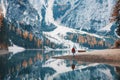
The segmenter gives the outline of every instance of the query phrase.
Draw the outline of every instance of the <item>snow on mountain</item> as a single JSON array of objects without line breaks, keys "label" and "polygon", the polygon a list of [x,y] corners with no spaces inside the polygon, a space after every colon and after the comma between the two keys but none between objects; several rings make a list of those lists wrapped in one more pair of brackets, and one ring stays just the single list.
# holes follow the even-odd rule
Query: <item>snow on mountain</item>
[{"label": "snow on mountain", "polygon": [[[43,10],[46,6],[46,4],[45,0],[29,0],[29,1],[33,6],[37,11],[38,9],[38,12],[40,19],[39,18],[40,22],[41,22],[43,18],[42,15],[42,8]],[[33,5],[34,4],[36,5]]]},{"label": "snow on mountain", "polygon": [[6,10],[5,3],[7,3],[3,1],[5,0],[1,0],[0,4],[1,2],[0,6],[2,9],[2,11],[5,18],[6,15]]},{"label": "snow on mountain", "polygon": [[[69,35],[66,33],[76,33],[84,35],[89,35],[98,38],[102,39],[104,34],[99,36],[95,33],[103,30],[107,30],[107,31],[111,28],[108,26],[112,25],[112,23],[109,25],[105,27],[103,27],[107,24],[109,24],[109,19],[112,9],[112,8],[116,1],[114,0],[71,0],[28,0],[18,0],[20,1],[12,0],[1,0],[1,3],[4,11],[3,11],[6,17],[5,17],[9,22],[15,26],[15,29],[19,27],[22,32],[27,31],[28,31],[28,33],[32,32],[33,36],[38,38],[39,39],[43,40],[43,36],[45,38],[47,38],[52,42],[56,44],[61,44],[66,47],[71,47],[74,45],[78,48],[79,44],[65,38]],[[24,43],[25,45],[22,46],[26,46],[25,40],[21,39],[20,39],[23,45]],[[36,41],[33,41],[33,44],[36,44]],[[14,33],[11,35],[14,36]],[[12,40],[15,41],[15,39]],[[46,46],[49,47],[51,46]]]},{"label": "snow on mountain", "polygon": [[57,44],[64,44],[62,45],[69,47],[67,48],[71,48],[75,45],[79,50],[79,44],[75,43],[70,40],[66,40],[65,37],[66,36],[68,32],[76,33],[85,34],[97,37],[101,38],[103,37],[95,34],[93,34],[87,33],[87,32],[74,29],[67,27],[63,25],[62,25],[56,21],[54,20],[52,10],[53,3],[54,1],[53,0],[49,0],[48,3],[48,7],[46,7],[46,19],[45,17],[47,24],[48,22],[54,24],[56,27],[57,28],[50,32],[44,32],[45,36],[49,39],[51,39],[49,40]]},{"label": "snow on mountain", "polygon": [[[68,27],[75,28],[82,30],[83,29],[90,30],[90,29],[94,30],[98,30],[104,26],[109,23],[109,19],[112,9],[111,11],[113,4],[114,6],[115,0],[88,0],[90,1],[86,0],[78,0],[72,1],[74,0],[67,0],[63,5],[62,0],[56,0],[55,3],[56,3],[53,8],[55,9],[53,10],[56,10],[54,14],[54,16],[56,12],[56,15],[60,15],[60,17],[57,17],[57,20],[60,20],[62,24]],[[62,10],[64,13],[59,14]],[[70,4],[70,8],[69,6]],[[66,9],[67,7],[67,11]]]},{"label": "snow on mountain", "polygon": [[42,0],[31,0],[29,1],[38,12],[41,19],[40,20],[44,18],[43,14],[42,16],[43,10],[42,12],[43,8],[45,10],[44,15],[45,13],[45,20],[46,24],[49,24],[53,22],[54,20],[59,22],[63,25],[67,27],[76,28],[81,30],[84,29],[91,30],[89,29],[98,30],[108,24],[109,24],[109,19],[111,14],[112,8],[115,3],[115,0],[88,0],[90,1],[86,0],[64,0],[66,1],[60,0],[46,0],[48,1]]},{"label": "snow on mountain", "polygon": [[112,22],[110,23],[104,27],[97,31],[110,31],[112,26],[115,22]]},{"label": "snow on mountain", "polygon": [[[71,48],[75,45],[78,50],[79,48],[79,47],[78,43],[75,43],[70,40],[66,40],[65,37],[66,37],[68,32],[76,33],[85,34],[99,38],[101,38],[102,40],[103,36],[98,36],[100,35],[93,34],[83,31],[81,31],[74,29],[63,26],[61,26],[59,25],[56,29],[50,32],[43,32],[46,37],[51,41],[57,44],[64,44],[62,45],[69,47],[67,48]],[[88,48],[82,47],[83,49],[87,49]]]},{"label": "snow on mountain", "polygon": [[40,19],[39,16],[38,12],[37,12],[29,2],[28,0],[11,0],[13,1],[9,0],[4,0],[4,5],[6,2],[5,8],[6,6],[6,16],[5,18],[7,22],[13,25],[14,25],[15,28],[19,28],[23,31],[25,31],[32,32],[35,36],[40,37],[41,35],[42,34],[38,35],[38,32],[41,31],[41,27],[39,25],[40,21],[38,20]]},{"label": "snow on mountain", "polygon": [[[116,34],[115,29],[116,31],[117,27],[115,20],[114,22],[112,22],[107,25],[99,30],[98,31],[96,34],[101,35],[105,36],[103,37],[108,36],[115,36]],[[117,36],[116,35],[116,37],[117,37]]]},{"label": "snow on mountain", "polygon": [[116,33],[117,29],[115,29],[115,33],[114,31],[116,37],[120,39],[120,36]]}]

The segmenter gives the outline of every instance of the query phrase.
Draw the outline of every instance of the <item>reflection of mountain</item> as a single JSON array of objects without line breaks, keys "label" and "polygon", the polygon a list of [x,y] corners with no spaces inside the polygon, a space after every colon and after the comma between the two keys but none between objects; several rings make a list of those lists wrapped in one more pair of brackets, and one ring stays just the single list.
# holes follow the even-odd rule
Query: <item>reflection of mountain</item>
[{"label": "reflection of mountain", "polygon": [[[48,67],[39,67],[39,63],[37,63],[37,65],[30,67],[25,68],[21,70],[18,74],[17,78],[14,77],[13,79],[23,79],[21,78],[19,77],[21,76],[26,79],[38,79],[45,80],[45,77],[53,75],[56,71],[52,68]],[[26,74],[28,74],[28,77],[26,77]]]},{"label": "reflection of mountain", "polygon": [[[36,72],[35,75],[40,74],[40,75],[36,77],[39,77],[41,74],[42,78],[46,76],[43,74],[48,74],[46,73],[50,74],[48,73],[52,74],[56,71],[55,70],[48,66],[47,67],[41,66],[43,65],[53,56],[57,55],[61,55],[63,54],[62,52],[64,51],[51,51],[47,52],[49,51],[37,50],[25,50],[27,51],[17,53],[17,54],[12,55],[12,53],[10,54],[5,55],[1,56],[0,57],[1,57],[0,60],[0,64],[2,65],[0,69],[0,72],[2,72],[1,74],[3,79],[5,75],[7,79],[8,77],[7,75],[11,76],[11,79],[15,79],[16,75],[18,79],[20,76],[24,76],[26,74],[30,74],[30,76],[33,76],[29,73],[33,73]],[[3,69],[5,69],[4,73],[3,70]],[[51,61],[50,63],[52,63]]]},{"label": "reflection of mountain", "polygon": [[[49,66],[56,70],[56,73],[51,76],[48,77],[48,80],[50,79],[51,80],[98,80],[96,79],[100,80],[98,79],[105,80],[103,79],[108,80],[110,80],[108,79],[113,80],[118,80],[116,73],[113,67],[109,66],[110,65],[98,64],[87,64],[83,63],[81,64],[77,64],[76,61],[71,61],[73,62],[66,60],[68,61],[63,60],[59,60],[60,59],[56,60],[52,60],[50,62],[52,63],[47,62],[45,62],[49,64],[44,65],[46,66],[44,67]],[[72,70],[71,65],[73,64],[77,65],[75,66],[75,70]],[[54,64],[56,65],[53,65]]]},{"label": "reflection of mountain", "polygon": [[[62,48],[71,47],[75,44],[79,49],[80,46],[89,48],[107,48],[111,46],[113,44],[110,42],[115,40],[111,39],[111,41],[105,38],[109,45],[105,46],[102,46],[98,44],[94,44],[94,43],[91,38],[90,43],[86,43],[82,45],[80,45],[73,40],[69,39],[66,40],[66,36],[70,37],[69,36],[67,33],[74,33],[72,34],[79,32],[77,33],[84,35],[86,38],[90,34],[92,33],[91,37],[97,38],[96,39],[97,42],[101,41],[101,43],[104,42],[102,38],[100,38],[96,37],[96,33],[102,28],[109,23],[109,19],[111,11],[112,8],[115,3],[115,1],[113,0],[105,0],[107,1],[99,0],[73,0],[67,0],[63,2],[62,0],[36,0],[37,1],[31,0],[0,0],[0,1],[2,5],[1,6],[3,9],[4,14],[6,21],[4,24],[8,24],[7,27],[8,29],[9,27],[9,39],[11,40],[11,44],[13,43],[19,46],[21,46],[27,48],[43,48],[43,44],[44,46],[44,48]],[[104,35],[103,33],[100,37]]]},{"label": "reflection of mountain", "polygon": [[[67,79],[74,80],[78,79],[83,80],[91,80],[96,79],[109,80],[117,80],[117,76],[113,67],[107,65],[101,64],[90,64],[88,65],[84,63],[80,64],[77,63],[77,61],[72,61],[72,62],[68,60],[53,59],[50,57],[54,56],[63,55],[68,55],[69,53],[65,51],[53,51],[45,53],[46,52],[42,53],[42,51],[38,51],[30,50],[31,51],[26,51],[19,53],[16,54],[11,57],[12,58],[8,60],[8,57],[11,55],[2,56],[0,59],[0,64],[2,65],[0,69],[1,74],[2,75],[2,79],[7,80],[7,79],[11,80],[22,79],[28,79],[28,80],[32,79],[51,80],[65,80]],[[72,71],[71,66],[71,65],[73,62],[76,66],[74,71]],[[5,69],[5,71],[3,72],[3,69]]]},{"label": "reflection of mountain", "polygon": [[[114,74],[115,73],[113,68],[109,67],[111,66],[103,65],[96,65],[98,66],[93,66],[89,67],[79,70],[71,71],[60,74],[56,76],[55,76],[54,80],[116,80],[116,76],[112,74]],[[111,68],[111,70],[107,69],[110,68]]]},{"label": "reflection of mountain", "polygon": [[[2,78],[7,79],[9,78],[7,75],[11,76],[10,77],[10,78],[10,80],[15,79],[20,79],[25,77],[26,79],[26,74],[30,75],[29,76],[29,78],[30,80],[33,75],[34,79],[38,79],[39,78],[43,80],[44,80],[44,79],[46,76],[47,73],[49,76],[56,72],[53,68],[49,67],[45,67],[41,66],[44,65],[46,61],[54,55],[54,54],[53,53],[55,52],[51,51],[53,52],[49,52],[45,53],[44,51],[38,50],[39,51],[33,50],[28,51],[30,50],[22,52],[21,52],[14,55],[10,58],[9,59],[8,61],[8,58],[10,55],[8,56],[4,56],[0,61],[0,62],[4,62],[3,60],[4,60],[6,61],[5,62],[4,64],[2,63],[0,64],[2,65],[0,71],[2,71],[2,69],[6,69],[7,70],[3,73],[2,74]],[[60,52],[56,52],[56,54],[55,55],[60,54],[61,54],[61,50]],[[7,66],[8,67],[3,67],[3,66]],[[5,59],[7,59],[7,60],[5,60]],[[21,76],[23,77],[20,77]]]},{"label": "reflection of mountain", "polygon": [[6,59],[10,56],[8,54],[3,56],[1,54],[0,59],[0,80],[2,80],[8,72],[8,66],[5,65],[8,64],[8,59]]}]

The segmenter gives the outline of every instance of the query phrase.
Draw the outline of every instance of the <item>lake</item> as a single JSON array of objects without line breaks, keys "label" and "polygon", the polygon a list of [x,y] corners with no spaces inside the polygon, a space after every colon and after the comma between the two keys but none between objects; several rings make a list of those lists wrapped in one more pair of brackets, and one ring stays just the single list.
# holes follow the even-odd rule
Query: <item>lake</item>
[{"label": "lake", "polygon": [[11,53],[5,55],[1,55],[0,58],[0,79],[5,80],[119,80],[119,76],[116,72],[114,67],[109,65],[105,64],[92,63],[92,64],[85,62],[75,61],[74,58],[70,60],[59,59],[55,59],[51,58],[54,56],[71,55],[73,54],[71,52],[67,50],[62,51],[53,51],[35,50],[25,50],[27,51],[20,52],[15,54]]}]

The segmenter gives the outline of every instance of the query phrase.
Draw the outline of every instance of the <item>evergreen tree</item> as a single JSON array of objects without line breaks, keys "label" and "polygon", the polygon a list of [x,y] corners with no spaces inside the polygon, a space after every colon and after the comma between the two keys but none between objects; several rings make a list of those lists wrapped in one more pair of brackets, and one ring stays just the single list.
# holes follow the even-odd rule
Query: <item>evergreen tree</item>
[{"label": "evergreen tree", "polygon": [[115,5],[113,9],[112,18],[111,17],[111,22],[114,21],[116,21],[117,27],[116,33],[117,33],[119,37],[120,35],[120,0],[118,0]]}]

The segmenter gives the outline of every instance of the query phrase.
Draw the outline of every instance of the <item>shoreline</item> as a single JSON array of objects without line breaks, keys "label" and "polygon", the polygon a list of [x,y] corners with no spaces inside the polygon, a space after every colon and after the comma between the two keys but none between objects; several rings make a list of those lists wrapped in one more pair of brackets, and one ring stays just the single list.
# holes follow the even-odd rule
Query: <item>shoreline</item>
[{"label": "shoreline", "polygon": [[77,53],[73,56],[74,55],[68,55],[62,56],[52,57],[56,59],[61,59],[74,60],[84,62],[95,63],[99,63],[108,64],[112,66],[119,66],[120,68],[120,49],[106,49],[102,50],[96,50],[88,52],[85,52]]},{"label": "shoreline", "polygon": [[0,56],[3,55],[10,53],[7,51],[9,50],[0,50]]}]

